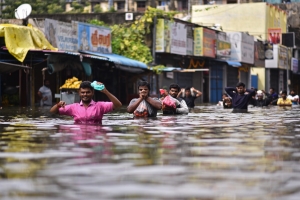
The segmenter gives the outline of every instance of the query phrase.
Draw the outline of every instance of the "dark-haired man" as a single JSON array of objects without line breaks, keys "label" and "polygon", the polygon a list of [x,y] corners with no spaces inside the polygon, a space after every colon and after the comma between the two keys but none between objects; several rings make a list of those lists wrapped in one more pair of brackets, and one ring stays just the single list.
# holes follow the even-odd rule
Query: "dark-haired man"
[{"label": "dark-haired man", "polygon": [[225,88],[225,90],[227,93],[232,99],[232,103],[233,111],[236,112],[243,112],[247,111],[249,101],[251,100],[252,96],[254,96],[255,92],[254,90],[250,90],[245,88],[245,84],[241,82],[239,82],[236,86],[236,88],[230,87]]},{"label": "dark-haired man", "polygon": [[157,98],[152,98],[149,96],[150,90],[150,86],[148,82],[144,81],[140,81],[139,83],[138,81],[138,88],[139,98],[136,98],[132,99],[127,108],[127,112],[130,113],[134,113],[134,112],[139,106],[142,102],[144,99],[146,105],[147,115],[145,116],[152,117],[156,117],[157,113],[157,110],[161,110],[162,105],[161,104],[160,100],[156,99]]},{"label": "dark-haired man", "polygon": [[189,108],[194,108],[195,104],[194,103],[195,99],[201,96],[202,94],[201,92],[193,87],[188,87],[184,89],[183,89],[178,93],[178,97],[182,97],[183,101],[184,99],[186,103],[188,107]]},{"label": "dark-haired man", "polygon": [[40,102],[40,106],[52,106],[52,92],[50,88],[50,81],[48,80],[44,80],[44,85],[40,88],[38,92],[38,96],[41,98]]},{"label": "dark-haired man", "polygon": [[180,90],[180,88],[178,84],[171,84],[169,87],[169,95],[175,100],[176,108],[167,106],[163,104],[162,106],[163,114],[188,114],[189,110],[186,104],[185,100],[181,99],[182,98],[177,97]]},{"label": "dark-haired man", "polygon": [[275,90],[275,89],[271,87],[269,90],[269,93],[268,93],[263,90],[262,89],[263,93],[267,96],[267,98],[271,105],[277,105],[278,95]]},{"label": "dark-haired man", "polygon": [[[103,101],[96,102],[92,100],[94,93],[94,89],[89,81],[85,81],[80,84],[79,94],[81,99],[80,103],[75,103],[68,105],[63,101],[61,101],[55,105],[49,111],[54,114],[58,113],[62,115],[73,116],[75,123],[84,124],[102,124],[103,115],[109,112],[122,106],[122,103],[112,94],[105,88],[101,92],[107,96],[111,102],[101,102]],[[97,84],[101,84],[99,81]]]}]

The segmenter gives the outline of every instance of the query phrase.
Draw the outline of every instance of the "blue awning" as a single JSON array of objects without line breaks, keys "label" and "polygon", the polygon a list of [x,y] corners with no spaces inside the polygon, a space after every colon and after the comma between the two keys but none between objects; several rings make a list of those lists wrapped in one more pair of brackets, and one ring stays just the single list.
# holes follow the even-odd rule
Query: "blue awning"
[{"label": "blue awning", "polygon": [[226,61],[228,65],[235,67],[240,67],[243,65],[239,62],[233,61]]},{"label": "blue awning", "polygon": [[148,69],[148,68],[146,64],[139,61],[134,60],[126,57],[115,54],[107,54],[95,52],[89,51],[78,51],[83,54],[88,54],[98,56],[104,57],[108,58],[108,61],[110,61],[120,65],[131,67],[141,68],[144,69]]}]

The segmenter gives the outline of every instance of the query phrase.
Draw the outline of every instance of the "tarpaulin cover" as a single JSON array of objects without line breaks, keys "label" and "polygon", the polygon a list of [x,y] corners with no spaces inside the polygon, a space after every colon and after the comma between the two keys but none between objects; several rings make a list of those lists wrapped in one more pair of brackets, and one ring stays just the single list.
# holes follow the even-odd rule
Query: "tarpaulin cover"
[{"label": "tarpaulin cover", "polygon": [[14,56],[15,58],[21,62],[23,62],[29,50],[37,49],[40,50],[46,49],[51,50],[57,50],[57,48],[54,48],[49,42],[41,31],[36,28],[27,26],[22,26],[10,24],[0,24],[0,37],[4,37],[5,41],[5,44],[10,54]]}]

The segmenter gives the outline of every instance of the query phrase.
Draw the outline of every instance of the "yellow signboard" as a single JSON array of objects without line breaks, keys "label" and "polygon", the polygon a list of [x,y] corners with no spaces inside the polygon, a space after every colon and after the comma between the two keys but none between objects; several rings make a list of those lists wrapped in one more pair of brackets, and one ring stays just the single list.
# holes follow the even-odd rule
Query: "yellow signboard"
[{"label": "yellow signboard", "polygon": [[197,56],[203,56],[203,28],[201,27],[199,28],[195,28],[194,31],[194,55]]}]

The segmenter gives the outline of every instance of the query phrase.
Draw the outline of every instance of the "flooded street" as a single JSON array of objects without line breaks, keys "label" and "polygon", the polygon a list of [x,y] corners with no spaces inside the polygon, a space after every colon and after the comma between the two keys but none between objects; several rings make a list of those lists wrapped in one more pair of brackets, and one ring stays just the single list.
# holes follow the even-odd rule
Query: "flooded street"
[{"label": "flooded street", "polygon": [[247,200],[299,200],[300,194],[300,107],[286,108],[272,107],[268,109],[250,108],[248,113],[232,113],[228,110],[214,106],[198,106],[191,114],[179,116],[163,116],[160,112],[155,119],[139,119],[135,120],[123,110],[119,113],[112,113],[105,116],[103,122],[103,126],[96,126],[74,125],[72,119],[48,114],[48,109],[12,108],[5,108],[1,109],[0,142],[0,199],[9,200],[21,199],[32,200],[41,200],[60,199],[64,200],[129,199],[160,199]]}]

